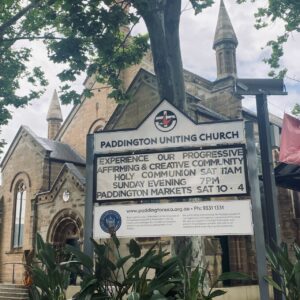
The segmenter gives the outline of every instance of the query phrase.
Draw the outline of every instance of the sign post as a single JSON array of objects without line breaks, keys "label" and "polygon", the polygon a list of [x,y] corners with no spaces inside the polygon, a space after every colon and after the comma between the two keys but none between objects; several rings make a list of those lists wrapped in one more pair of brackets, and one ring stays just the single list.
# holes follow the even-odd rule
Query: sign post
[{"label": "sign post", "polygon": [[[262,170],[265,202],[264,209],[265,207],[264,215],[267,217],[264,223],[266,230],[266,242],[271,249],[276,250],[276,246],[280,244],[281,237],[280,232],[280,227],[278,209],[278,202],[276,192],[277,192],[275,183],[274,170],[271,145],[270,128],[269,116],[267,99],[267,95],[287,95],[284,84],[283,79],[237,79],[235,88],[238,95],[253,95],[256,97],[257,117],[259,132],[259,137],[262,160]],[[280,287],[282,283],[279,275],[273,271],[272,274],[273,279]],[[283,297],[278,290],[274,288],[274,300],[282,300]]]},{"label": "sign post", "polygon": [[248,170],[248,174],[249,182],[251,193],[252,205],[254,224],[254,234],[256,250],[256,256],[258,275],[258,280],[260,292],[260,300],[269,300],[269,289],[267,281],[264,278],[267,274],[266,248],[265,244],[265,240],[263,226],[264,228],[263,220],[261,202],[261,197],[259,185],[259,179],[257,158],[254,135],[253,123],[247,121],[245,125],[246,134],[247,148]]},{"label": "sign post", "polygon": [[94,162],[94,135],[88,135],[87,138],[87,148],[86,146],[87,151],[86,172],[86,189],[85,210],[85,214],[84,237],[84,253],[89,256],[93,258],[93,248],[92,243],[90,239],[93,235],[93,214],[94,204],[93,200],[94,184],[94,174],[93,170]]}]

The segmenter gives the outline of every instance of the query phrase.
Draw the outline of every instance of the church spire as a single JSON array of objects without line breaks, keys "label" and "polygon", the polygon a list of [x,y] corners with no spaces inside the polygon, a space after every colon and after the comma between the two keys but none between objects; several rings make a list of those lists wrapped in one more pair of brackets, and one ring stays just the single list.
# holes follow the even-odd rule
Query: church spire
[{"label": "church spire", "polygon": [[54,90],[53,97],[52,97],[48,111],[46,120],[48,121],[48,139],[54,139],[56,135],[60,128],[62,121],[63,121],[61,109],[59,99],[56,90]]},{"label": "church spire", "polygon": [[228,14],[225,6],[223,0],[221,0],[217,24],[215,34],[213,45],[213,49],[216,50],[217,68],[217,75],[218,79],[223,78],[228,76],[232,76],[236,77],[237,73],[236,68],[236,48],[238,44],[238,41],[236,36]]}]

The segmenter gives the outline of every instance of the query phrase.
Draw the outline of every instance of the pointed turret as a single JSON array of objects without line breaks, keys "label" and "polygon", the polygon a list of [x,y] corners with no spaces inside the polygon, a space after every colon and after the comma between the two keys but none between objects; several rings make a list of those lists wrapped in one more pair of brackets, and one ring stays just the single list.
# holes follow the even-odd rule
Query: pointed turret
[{"label": "pointed turret", "polygon": [[59,99],[56,90],[54,90],[53,97],[52,97],[48,111],[46,120],[48,121],[48,139],[54,139],[61,126],[62,121],[63,121],[61,109]]},{"label": "pointed turret", "polygon": [[225,77],[232,76],[236,77],[237,73],[236,68],[236,48],[238,44],[238,41],[236,36],[228,14],[225,6],[223,0],[221,0],[218,18],[213,45],[213,49],[216,50],[217,70],[217,78],[220,79]]}]

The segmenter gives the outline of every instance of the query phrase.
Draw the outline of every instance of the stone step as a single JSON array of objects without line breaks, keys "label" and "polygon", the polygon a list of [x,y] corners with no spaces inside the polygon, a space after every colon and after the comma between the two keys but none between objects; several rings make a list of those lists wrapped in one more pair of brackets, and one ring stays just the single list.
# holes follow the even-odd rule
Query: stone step
[{"label": "stone step", "polygon": [[28,292],[26,291],[22,292],[24,291],[17,291],[19,290],[13,291],[6,291],[0,290],[0,296],[4,297],[5,296],[9,296],[13,295],[17,297],[22,296],[22,297],[24,296],[28,296]]},{"label": "stone step", "polygon": [[0,300],[29,300],[29,296],[18,296],[18,297],[10,295],[11,296],[1,296],[0,294]]},{"label": "stone step", "polygon": [[0,295],[0,300],[29,300],[29,297],[17,298],[12,296],[6,297],[8,296],[2,297]]},{"label": "stone step", "polygon": [[22,285],[8,284],[0,284],[0,300],[29,300],[28,289]]},{"label": "stone step", "polygon": [[0,286],[0,292],[11,292],[15,291],[22,292],[27,292],[28,290],[27,288],[23,287],[24,288],[20,288],[4,287]]},{"label": "stone step", "polygon": [[22,296],[8,295],[9,296],[5,295],[5,296],[0,295],[0,300],[29,300],[29,296],[28,295],[26,296]]},{"label": "stone step", "polygon": [[23,289],[27,290],[27,288],[23,285],[14,284],[6,283],[0,283],[0,291],[3,288],[18,289]]}]

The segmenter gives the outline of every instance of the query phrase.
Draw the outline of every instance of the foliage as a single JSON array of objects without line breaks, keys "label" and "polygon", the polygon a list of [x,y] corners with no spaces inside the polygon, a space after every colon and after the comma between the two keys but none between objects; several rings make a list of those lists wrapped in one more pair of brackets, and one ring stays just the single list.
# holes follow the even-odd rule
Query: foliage
[{"label": "foliage", "polygon": [[[2,154],[3,150],[2,150],[5,145],[7,144],[4,139],[0,139],[0,154]],[[0,129],[0,133],[1,135],[1,131]]]},{"label": "foliage", "polygon": [[91,259],[69,245],[68,248],[74,256],[74,260],[70,261],[65,264],[68,269],[73,272],[77,272],[82,279],[81,286],[81,290],[75,298],[79,300],[93,297],[90,299],[113,299],[118,300],[125,299],[162,300],[172,299],[185,300],[205,300],[212,299],[226,292],[215,288],[218,282],[229,279],[249,279],[248,276],[240,273],[223,273],[216,281],[212,282],[211,288],[207,291],[205,287],[205,281],[210,275],[207,269],[199,266],[191,272],[188,271],[189,267],[186,264],[186,259],[190,251],[189,249],[183,251],[180,255],[169,258],[169,254],[159,246],[154,244],[146,253],[142,255],[142,250],[135,240],[130,240],[128,247],[129,253],[125,256],[120,255],[120,244],[118,239],[113,235],[110,242],[100,245],[93,241],[96,259],[94,265]]},{"label": "foliage", "polygon": [[[83,71],[89,75],[97,73],[97,81],[101,82],[108,81],[115,89],[120,87],[119,71],[129,65],[137,63],[148,48],[146,36],[137,36],[129,39],[129,34],[124,30],[125,26],[130,26],[138,22],[139,18],[135,13],[126,13],[126,4],[122,6],[123,1],[97,0],[81,1],[61,0],[48,0],[30,1],[26,8],[20,1],[2,0],[0,14],[0,99],[2,104],[0,108],[2,124],[12,116],[6,108],[2,113],[1,108],[11,104],[17,107],[27,104],[29,100],[40,97],[41,91],[37,92],[31,91],[29,95],[21,97],[15,96],[20,87],[19,80],[23,77],[27,77],[27,81],[34,85],[46,85],[41,69],[34,68],[30,75],[28,63],[31,58],[31,51],[26,42],[26,47],[18,47],[18,41],[25,40],[29,41],[36,40],[42,40],[47,44],[49,57],[53,62],[66,64],[66,68],[58,75],[61,81],[72,82]],[[79,102],[80,95],[71,90],[68,83],[61,88],[64,93],[62,99],[66,102]],[[120,95],[115,91],[114,95],[117,99]],[[90,95],[86,90],[85,95]]]},{"label": "foliage", "polygon": [[[38,261],[34,261],[29,267],[33,282],[30,291],[32,300],[65,300],[65,291],[68,285],[70,273],[75,272],[80,278],[81,290],[73,297],[78,300],[93,299],[119,300],[123,299],[134,300],[209,300],[226,293],[222,290],[215,288],[218,282],[230,279],[249,279],[247,275],[239,273],[224,273],[212,283],[210,274],[207,269],[199,266],[191,272],[186,264],[188,255],[190,255],[190,248],[183,250],[179,256],[172,257],[158,245],[154,244],[143,255],[140,245],[134,240],[129,241],[127,255],[120,255],[120,243],[114,234],[111,239],[103,244],[98,244],[93,240],[95,256],[94,260],[74,247],[67,245],[63,252],[69,259],[63,262],[58,261],[58,250],[51,245],[44,242],[38,233],[37,238],[37,257]],[[205,283],[209,279],[211,287],[207,288]]]},{"label": "foliage", "polygon": [[278,274],[282,282],[282,286],[280,286],[270,277],[266,277],[267,282],[280,292],[285,296],[286,300],[296,300],[300,299],[300,248],[297,244],[293,244],[293,248],[295,256],[295,261],[291,258],[288,252],[288,248],[286,244],[282,243],[280,247],[278,245],[274,251],[269,248],[267,252],[267,258],[269,263],[272,270]]},{"label": "foliage", "polygon": [[[30,67],[29,64],[32,58],[30,49],[22,46],[21,44],[16,44],[16,40],[21,34],[26,36],[29,32],[29,28],[24,27],[19,24],[12,26],[3,27],[8,21],[15,17],[22,8],[20,2],[21,1],[13,1],[3,0],[0,4],[0,126],[5,125],[11,117],[11,113],[8,109],[10,105],[17,107],[22,107],[25,105],[31,100],[39,97],[43,91],[43,87],[47,84],[39,67]],[[18,95],[22,80],[27,82],[31,88],[27,95]]]},{"label": "foliage", "polygon": [[[180,281],[179,271],[177,266],[177,262],[175,258],[165,258],[169,254],[160,248],[155,250],[155,245],[149,248],[143,256],[141,253],[141,248],[134,240],[130,240],[128,247],[129,253],[125,256],[121,256],[119,246],[120,248],[119,240],[114,237],[109,242],[99,245],[93,240],[95,256],[95,262],[89,257],[71,246],[67,246],[75,258],[72,261],[65,264],[66,268],[76,272],[81,278],[81,289],[75,299],[87,299],[87,297],[93,297],[90,299],[123,299],[124,296],[127,299],[164,299]],[[128,264],[128,269],[124,266]],[[151,274],[155,275],[151,279]]]},{"label": "foliage", "polygon": [[247,275],[239,272],[226,272],[222,274],[217,278],[214,281],[208,269],[208,265],[205,267],[201,267],[199,264],[194,270],[190,271],[187,264],[189,260],[191,249],[192,248],[188,247],[182,250],[178,257],[178,264],[180,271],[183,289],[179,291],[180,299],[185,300],[209,300],[227,293],[223,290],[216,288],[219,283],[226,280],[248,280],[251,278]]},{"label": "foliage", "polygon": [[300,116],[300,106],[297,102],[297,105],[296,103],[292,111],[292,114],[296,116]]},{"label": "foliage", "polygon": [[31,265],[29,269],[32,277],[33,283],[30,289],[31,299],[38,300],[66,300],[65,291],[68,286],[70,273],[58,263],[57,258],[58,260],[58,252],[51,244],[45,243],[39,234],[37,234],[36,253],[36,259]]},{"label": "foliage", "polygon": [[[61,98],[64,103],[78,103],[82,96],[72,89],[71,84],[79,74],[85,73],[96,81],[102,84],[102,88],[113,87],[108,95],[119,101],[128,100],[121,82],[120,71],[139,62],[149,47],[148,40],[148,35],[131,36],[131,31],[141,18],[145,20],[151,40],[151,48],[156,50],[153,56],[154,65],[159,85],[159,91],[161,98],[167,98],[171,101],[176,98],[183,102],[185,96],[179,40],[180,6],[182,0],[85,0],[81,1],[65,0],[30,0],[25,2],[17,0],[1,0],[0,7],[0,126],[5,125],[12,116],[8,106],[23,107],[32,99],[39,98],[47,82],[42,71],[39,67],[30,67],[33,60],[30,41],[41,40],[47,45],[49,59],[64,66],[64,70],[57,75],[62,82],[61,91]],[[195,12],[199,13],[206,7],[212,5],[213,0],[190,0]],[[33,87],[27,95],[19,96],[22,79],[26,81]],[[93,88],[83,90],[83,97],[92,96]]]},{"label": "foliage", "polygon": [[[256,28],[259,29],[268,26],[273,23],[277,20],[281,20],[284,25],[284,32],[275,39],[268,42],[267,46],[271,47],[272,53],[270,57],[264,61],[269,64],[271,68],[269,75],[278,77],[282,78],[286,75],[287,69],[282,69],[278,70],[280,67],[280,60],[284,53],[283,47],[285,43],[292,34],[300,31],[300,0],[268,0],[268,5],[264,7],[260,7],[255,15],[256,17]],[[246,0],[237,0],[239,3],[248,1]],[[253,2],[256,0],[250,0]]]}]

